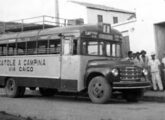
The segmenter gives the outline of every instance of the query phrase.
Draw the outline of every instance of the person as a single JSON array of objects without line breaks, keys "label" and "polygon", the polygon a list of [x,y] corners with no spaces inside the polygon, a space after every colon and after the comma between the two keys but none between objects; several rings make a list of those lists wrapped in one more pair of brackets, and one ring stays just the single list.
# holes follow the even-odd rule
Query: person
[{"label": "person", "polygon": [[136,53],[132,53],[132,58],[135,59],[136,59],[137,55]]},{"label": "person", "polygon": [[129,56],[121,60],[124,61],[133,61],[133,52],[132,51],[128,51],[127,55]]},{"label": "person", "polygon": [[[158,90],[159,87],[159,91],[160,89],[162,92],[163,88],[163,87],[160,75],[160,68],[159,70],[160,65],[160,61],[159,60],[155,58],[155,54],[153,51],[151,54],[151,60],[148,62],[149,70],[151,73],[151,79],[152,77],[151,81],[152,79],[153,89],[154,91]],[[158,84],[158,89],[157,87]]]},{"label": "person", "polygon": [[134,64],[138,66],[138,67],[142,67],[142,65],[140,59],[140,54],[141,56],[140,52],[136,52],[134,60],[133,59]]},{"label": "person", "polygon": [[148,69],[148,64],[149,60],[147,56],[146,55],[147,52],[144,50],[142,50],[141,53],[140,59],[141,65],[142,67]]}]

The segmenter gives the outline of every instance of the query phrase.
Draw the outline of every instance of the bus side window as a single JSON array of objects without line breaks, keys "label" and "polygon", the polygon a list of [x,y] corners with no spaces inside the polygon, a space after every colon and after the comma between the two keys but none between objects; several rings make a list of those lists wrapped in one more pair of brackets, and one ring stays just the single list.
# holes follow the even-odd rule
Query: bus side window
[{"label": "bus side window", "polygon": [[8,55],[8,51],[7,44],[4,44],[3,47],[3,54],[4,56]]},{"label": "bus side window", "polygon": [[37,51],[36,46],[37,42],[35,41],[28,41],[27,44],[27,54],[31,55],[36,54],[37,54]]},{"label": "bus side window", "polygon": [[7,55],[7,44],[1,44],[0,47],[0,55],[2,56]]},{"label": "bus side window", "polygon": [[16,55],[16,43],[9,43],[8,46],[8,55]]},{"label": "bus side window", "polygon": [[48,40],[42,40],[38,41],[38,54],[46,54],[48,50]]},{"label": "bus side window", "polygon": [[17,45],[17,54],[20,55],[24,55],[26,52],[26,42],[18,42]]},{"label": "bus side window", "polygon": [[49,43],[49,53],[52,54],[60,54],[61,48],[61,44],[60,39],[52,39],[54,40],[50,40]]},{"label": "bus side window", "polygon": [[0,44],[0,56],[4,55],[3,54],[3,44]]}]

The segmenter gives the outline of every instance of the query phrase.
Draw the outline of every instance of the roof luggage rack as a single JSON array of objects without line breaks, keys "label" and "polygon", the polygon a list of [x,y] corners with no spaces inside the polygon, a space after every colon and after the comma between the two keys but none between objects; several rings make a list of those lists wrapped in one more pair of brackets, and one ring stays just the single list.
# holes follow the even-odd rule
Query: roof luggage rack
[{"label": "roof luggage rack", "polygon": [[30,18],[29,18],[18,20],[7,22],[1,22],[0,27],[2,30],[0,31],[3,35],[3,33],[18,32],[33,30],[42,29],[50,28],[54,27],[58,27],[67,26],[68,24],[68,20],[66,19],[61,18],[57,18],[49,16],[47,16],[43,15],[45,16],[41,16]]}]

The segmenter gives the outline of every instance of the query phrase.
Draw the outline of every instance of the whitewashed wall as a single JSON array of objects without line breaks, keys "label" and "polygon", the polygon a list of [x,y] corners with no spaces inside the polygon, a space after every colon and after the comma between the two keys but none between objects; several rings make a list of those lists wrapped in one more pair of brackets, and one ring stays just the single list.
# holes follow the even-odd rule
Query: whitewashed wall
[{"label": "whitewashed wall", "polygon": [[133,20],[129,21],[122,23],[114,25],[112,25],[112,27],[118,30],[123,33],[127,32],[129,36],[130,44],[130,49],[135,52],[138,51],[145,50],[149,53],[153,51],[155,51],[155,45],[154,28],[153,23],[149,22],[140,21],[136,20]]},{"label": "whitewashed wall", "polygon": [[115,12],[104,11],[92,9],[90,9],[88,7],[87,12],[87,20],[89,21],[86,21],[90,24],[91,23],[97,23],[98,22],[97,19],[97,15],[102,15],[103,17],[103,22],[112,24],[113,22],[113,17],[118,17],[118,22],[122,22],[127,20],[131,15],[130,14]]},{"label": "whitewashed wall", "polygon": [[[130,40],[130,44],[131,50],[136,51],[142,50],[143,49],[147,51],[149,55],[152,52],[156,52],[155,35],[155,31],[154,24],[162,22],[165,22],[165,17],[164,13],[165,9],[165,2],[164,0],[154,1],[148,0],[144,0],[146,1],[141,1],[141,4],[138,4],[136,11],[137,15],[137,18],[136,22],[133,23],[121,24],[114,26],[117,29],[122,32],[124,30],[128,30],[129,32]],[[135,29],[133,31],[129,31],[133,28]]]}]

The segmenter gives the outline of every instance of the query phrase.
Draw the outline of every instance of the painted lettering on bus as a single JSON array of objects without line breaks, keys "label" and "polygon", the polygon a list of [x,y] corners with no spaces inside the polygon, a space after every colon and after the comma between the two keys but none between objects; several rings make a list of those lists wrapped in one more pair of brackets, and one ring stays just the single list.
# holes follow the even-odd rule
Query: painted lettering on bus
[{"label": "painted lettering on bus", "polygon": [[19,60],[18,63],[19,67],[20,65],[19,70],[21,72],[34,72],[34,67],[32,66],[46,66],[46,60],[44,59],[22,59],[24,60]]},{"label": "painted lettering on bus", "polygon": [[39,66],[45,66],[46,64],[45,59],[24,59],[23,62],[24,66],[30,66],[28,65],[32,66],[36,66],[34,65]]},{"label": "painted lettering on bus", "polygon": [[16,64],[16,60],[15,59],[11,60],[7,59],[2,59],[4,60],[0,60],[0,66],[15,66]]},{"label": "painted lettering on bus", "polygon": [[4,66],[4,67],[6,66],[9,72],[17,72],[15,71],[24,72],[34,72],[35,68],[35,67],[40,66],[44,67],[45,65],[46,67],[46,60],[41,58],[39,59],[1,59],[0,62],[0,66]]},{"label": "painted lettering on bus", "polygon": [[33,72],[33,67],[19,67],[19,71],[22,72]]}]

